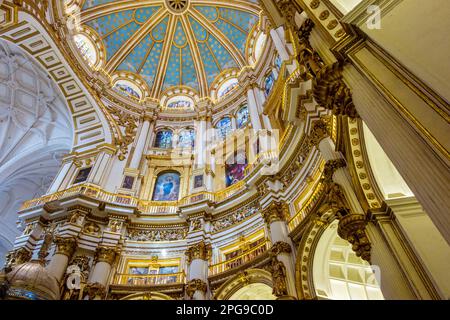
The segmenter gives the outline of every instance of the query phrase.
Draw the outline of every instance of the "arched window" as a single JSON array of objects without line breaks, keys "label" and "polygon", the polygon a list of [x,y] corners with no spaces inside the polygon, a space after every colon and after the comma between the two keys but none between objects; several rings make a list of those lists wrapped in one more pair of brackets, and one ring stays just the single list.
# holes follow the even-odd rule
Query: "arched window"
[{"label": "arched window", "polygon": [[265,45],[267,37],[266,34],[262,33],[258,36],[258,37],[255,44],[255,48],[254,50],[255,54],[254,59],[255,57],[255,62],[256,60],[257,62],[261,55]]},{"label": "arched window", "polygon": [[179,196],[180,184],[180,174],[177,172],[163,172],[158,175],[154,188],[152,200],[155,201],[177,201]]},{"label": "arched window", "polygon": [[264,86],[264,90],[266,97],[269,96],[272,90],[275,83],[275,75],[272,71],[265,79]]},{"label": "arched window", "polygon": [[195,133],[194,129],[188,129],[181,131],[179,135],[179,142],[178,144],[180,148],[193,148],[195,144]]},{"label": "arched window", "polygon": [[184,96],[176,96],[174,97],[173,97],[168,100],[166,105],[168,109],[187,109],[192,110],[194,107],[194,103],[191,99]]},{"label": "arched window", "polygon": [[369,263],[356,256],[349,242],[339,237],[337,233],[338,221],[334,220],[321,236],[319,240],[314,254],[313,263],[313,277],[315,290],[318,297],[323,299],[340,300],[382,300],[384,298],[375,275]]},{"label": "arched window", "polygon": [[141,96],[140,91],[137,87],[137,86],[132,83],[128,81],[122,80],[120,80],[115,83],[114,88],[116,91],[123,95],[133,97],[140,100]]},{"label": "arched window", "polygon": [[172,139],[173,133],[171,130],[165,129],[164,130],[160,130],[157,132],[155,142],[154,147],[159,148],[168,149],[172,148]]},{"label": "arched window", "polygon": [[80,51],[85,60],[88,62],[91,67],[95,65],[96,65],[98,57],[97,58],[97,53],[93,43],[92,42],[89,38],[82,34],[78,34],[74,36],[74,40],[77,47]]},{"label": "arched window", "polygon": [[275,58],[274,63],[276,68],[278,72],[280,72],[282,65],[282,60],[280,56],[278,54]]},{"label": "arched window", "polygon": [[218,134],[220,138],[224,139],[225,138],[231,133],[232,129],[232,125],[230,117],[224,117],[217,123],[216,128],[218,130]]},{"label": "arched window", "polygon": [[237,86],[238,82],[237,78],[233,78],[226,81],[222,84],[218,90],[218,95],[217,93],[218,98],[221,98],[228,94],[230,92]]},{"label": "arched window", "polygon": [[242,128],[246,126],[249,121],[249,114],[247,105],[243,106],[237,113],[237,128]]}]

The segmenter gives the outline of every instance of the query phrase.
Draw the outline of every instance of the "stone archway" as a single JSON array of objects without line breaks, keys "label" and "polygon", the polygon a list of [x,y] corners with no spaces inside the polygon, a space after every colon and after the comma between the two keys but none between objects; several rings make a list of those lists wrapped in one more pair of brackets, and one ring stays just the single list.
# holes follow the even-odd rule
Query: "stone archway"
[{"label": "stone archway", "polygon": [[263,300],[276,299],[276,296],[271,295],[273,283],[271,275],[268,271],[260,269],[249,269],[239,273],[235,276],[229,279],[219,287],[215,294],[214,299],[219,300],[241,300],[252,299]]}]

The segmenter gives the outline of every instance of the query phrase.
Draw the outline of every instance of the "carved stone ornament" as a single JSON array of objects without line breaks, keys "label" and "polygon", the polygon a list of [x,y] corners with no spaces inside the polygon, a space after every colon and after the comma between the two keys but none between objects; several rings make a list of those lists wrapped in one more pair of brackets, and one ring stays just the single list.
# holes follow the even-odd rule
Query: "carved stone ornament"
[{"label": "carved stone ornament", "polygon": [[200,242],[190,247],[186,250],[185,255],[186,255],[188,264],[190,264],[194,259],[209,260],[210,258],[212,253],[212,249],[211,244],[207,244],[203,241]]},{"label": "carved stone ornament", "polygon": [[266,224],[270,225],[272,223],[278,221],[286,221],[288,217],[288,207],[286,203],[277,202],[273,202],[262,212],[262,216]]},{"label": "carved stone ornament", "polygon": [[70,259],[74,252],[77,246],[77,242],[75,238],[72,237],[68,238],[59,237],[55,237],[54,242],[56,246],[56,249],[55,254],[58,254],[65,255]]},{"label": "carved stone ornament", "polygon": [[191,299],[196,291],[200,291],[204,293],[206,293],[207,289],[207,285],[203,280],[199,279],[194,279],[186,283],[186,293],[189,297]]},{"label": "carved stone ornament", "polygon": [[297,11],[297,9],[294,4],[294,1],[290,0],[279,0],[275,2],[277,3],[276,4],[281,13],[285,19],[288,27],[293,28],[296,26],[295,19],[295,15]]},{"label": "carved stone ornament", "polygon": [[356,254],[357,256],[362,258],[370,263],[371,255],[371,244],[366,234],[365,229],[367,223],[364,215],[360,214],[350,214],[340,218],[338,226],[338,235],[352,244],[352,249]]},{"label": "carved stone ornament", "polygon": [[343,62],[337,62],[325,67],[320,70],[313,82],[313,95],[318,104],[327,109],[332,111],[334,115],[345,115],[352,118],[359,117],[353,103],[351,91],[344,82],[342,73],[343,67]]},{"label": "carved stone ornament", "polygon": [[27,262],[30,261],[31,257],[32,257],[32,253],[24,247],[22,247],[14,251],[11,251],[6,255],[5,270],[9,270],[13,268],[13,267]]},{"label": "carved stone ornament", "polygon": [[84,289],[87,294],[88,294],[90,300],[99,299],[103,299],[106,293],[106,291],[105,286],[97,282],[93,283],[88,283],[85,287]]},{"label": "carved stone ornament", "polygon": [[281,241],[277,241],[279,242],[274,243],[271,248],[270,250],[272,255],[276,256],[282,253],[291,253],[292,249],[290,245],[288,243]]},{"label": "carved stone ornament", "polygon": [[101,262],[105,262],[111,265],[112,265],[116,256],[116,249],[107,247],[99,246],[101,247],[98,247],[95,253],[95,259],[94,259],[96,263]]},{"label": "carved stone ornament", "polygon": [[288,295],[287,285],[286,280],[286,268],[283,263],[276,258],[276,256],[272,256],[272,258],[268,267],[268,271],[272,274],[273,288],[273,295],[280,297]]},{"label": "carved stone ornament", "polygon": [[342,217],[350,214],[350,210],[347,204],[344,194],[341,189],[340,185],[332,182],[326,185],[325,198],[325,202],[328,207],[333,213],[339,217]]}]

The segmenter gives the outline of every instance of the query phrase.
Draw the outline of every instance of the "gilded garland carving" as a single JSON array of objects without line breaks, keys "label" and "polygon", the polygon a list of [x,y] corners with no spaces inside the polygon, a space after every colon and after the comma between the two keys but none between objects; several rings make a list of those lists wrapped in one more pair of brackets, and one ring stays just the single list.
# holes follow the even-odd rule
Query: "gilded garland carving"
[{"label": "gilded garland carving", "polygon": [[338,234],[341,238],[345,239],[352,244],[352,249],[356,254],[357,256],[362,258],[370,263],[371,257],[371,245],[369,240],[366,234],[365,229],[367,222],[364,215],[360,214],[351,214],[341,217],[340,216],[338,227]]},{"label": "gilded garland carving", "polygon": [[111,265],[112,265],[116,256],[116,249],[114,248],[110,248],[102,246],[98,247],[95,253],[95,257],[94,259],[96,263],[101,262],[105,262]]},{"label": "gilded garland carving", "polygon": [[279,221],[287,221],[289,215],[288,211],[289,209],[286,203],[278,202],[273,202],[262,212],[262,216],[266,224],[269,225],[274,222]]},{"label": "gilded garland carving", "polygon": [[344,82],[342,73],[343,69],[343,62],[337,62],[333,64],[326,66],[319,71],[313,82],[313,95],[318,104],[327,109],[332,111],[334,115],[345,115],[352,118],[359,117],[353,103],[351,91]]},{"label": "gilded garland carving", "polygon": [[277,241],[279,242],[274,243],[271,248],[270,251],[272,255],[277,256],[280,254],[285,253],[291,253],[292,249],[290,245],[288,243],[281,241]]},{"label": "gilded garland carving", "polygon": [[75,238],[72,237],[70,238],[55,237],[54,242],[56,246],[56,249],[55,254],[58,254],[65,255],[70,259],[74,252],[77,246],[77,242]]},{"label": "gilded garland carving", "polygon": [[207,285],[203,280],[199,279],[193,279],[187,283],[185,288],[186,292],[190,299],[192,299],[195,292],[197,291],[201,291],[202,293],[206,293],[207,291]]},{"label": "gilded garland carving", "polygon": [[134,117],[129,114],[125,112],[120,111],[115,108],[109,108],[108,110],[113,118],[115,119],[118,125],[123,127],[125,130],[124,134],[121,134],[121,138],[119,140],[118,138],[119,155],[118,157],[120,161],[124,161],[125,157],[128,152],[128,147],[134,140],[136,134],[137,128],[137,121]]},{"label": "gilded garland carving", "polygon": [[106,287],[101,284],[97,282],[93,283],[88,283],[85,288],[85,291],[88,295],[90,300],[98,299],[102,299],[105,297],[106,291]]},{"label": "gilded garland carving", "polygon": [[220,219],[216,220],[211,223],[211,232],[217,232],[221,230],[225,229],[246,219],[252,216],[258,212],[258,208],[256,207],[251,207],[249,208],[245,207],[241,210],[238,210],[232,214]]},{"label": "gilded garland carving", "polygon": [[279,261],[276,256],[272,256],[270,263],[268,266],[268,271],[272,274],[273,288],[273,295],[280,297],[288,295],[287,285],[286,278],[286,268],[283,262]]},{"label": "gilded garland carving", "polygon": [[149,230],[129,229],[127,234],[125,238],[126,240],[135,241],[171,241],[182,240],[186,238],[187,234],[187,230],[185,228],[181,229],[177,229],[167,230],[168,229],[160,230]]},{"label": "gilded garland carving", "polygon": [[200,242],[190,247],[186,250],[185,255],[186,255],[188,264],[190,264],[194,259],[208,260],[211,258],[212,252],[212,248],[211,244],[207,244],[203,241]]}]

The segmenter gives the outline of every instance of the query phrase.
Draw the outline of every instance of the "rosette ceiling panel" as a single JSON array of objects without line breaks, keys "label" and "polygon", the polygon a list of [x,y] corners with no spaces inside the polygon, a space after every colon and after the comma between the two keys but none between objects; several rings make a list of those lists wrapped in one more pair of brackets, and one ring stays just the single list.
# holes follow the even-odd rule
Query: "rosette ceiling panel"
[{"label": "rosette ceiling panel", "polygon": [[224,0],[220,1],[200,0],[85,0],[82,5],[81,18],[82,25],[96,32],[104,47],[106,58],[104,69],[109,75],[121,70],[140,76],[147,84],[153,98],[159,98],[165,90],[175,87],[188,87],[195,90],[199,95],[204,97],[209,95],[211,85],[219,74],[231,68],[241,69],[248,64],[246,53],[247,38],[259,21],[260,8],[257,0]]}]

